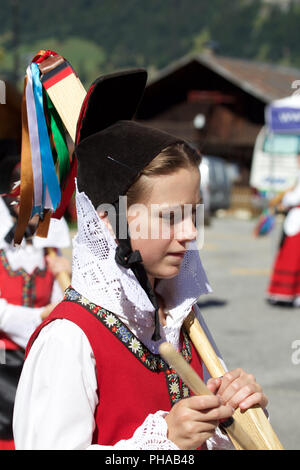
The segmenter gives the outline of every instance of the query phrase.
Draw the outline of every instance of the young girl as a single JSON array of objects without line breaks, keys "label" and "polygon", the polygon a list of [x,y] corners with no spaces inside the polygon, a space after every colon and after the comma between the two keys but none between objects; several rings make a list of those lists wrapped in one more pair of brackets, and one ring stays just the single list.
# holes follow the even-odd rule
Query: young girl
[{"label": "young girl", "polygon": [[[66,290],[65,299],[31,338],[17,394],[14,419],[14,433],[17,449],[166,449],[231,448],[231,444],[218,427],[218,422],[231,416],[235,408],[246,409],[256,404],[266,407],[267,399],[253,377],[238,368],[221,378],[207,382],[213,396],[192,396],[188,388],[158,354],[158,348],[162,341],[168,341],[174,345],[203,379],[208,380],[207,372],[182,326],[192,307],[204,327],[204,323],[196,304],[198,297],[210,289],[196,246],[195,212],[200,199],[199,155],[186,143],[175,137],[131,121],[146,84],[146,73],[142,69],[100,77],[90,88],[79,119],[76,154],[78,160],[77,195],[78,232],[73,245],[72,287]],[[119,196],[127,196],[127,210],[123,210],[123,199]],[[185,213],[185,205],[192,209]]]},{"label": "young girl", "polygon": [[285,193],[279,207],[287,213],[283,225],[283,234],[279,249],[275,259],[272,273],[267,291],[267,298],[271,304],[276,305],[276,304],[289,306],[300,307],[300,155],[298,155],[298,169],[297,180],[294,188]]}]

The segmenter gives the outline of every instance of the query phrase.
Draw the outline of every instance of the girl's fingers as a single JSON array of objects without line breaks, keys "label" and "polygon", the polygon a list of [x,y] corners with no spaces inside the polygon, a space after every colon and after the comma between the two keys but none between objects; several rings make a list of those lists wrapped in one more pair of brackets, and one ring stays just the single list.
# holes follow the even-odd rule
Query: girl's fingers
[{"label": "girl's fingers", "polygon": [[234,409],[229,405],[222,405],[217,408],[212,409],[208,410],[204,410],[198,413],[198,416],[197,421],[208,422],[217,422],[217,423],[221,420],[227,419],[233,415],[234,411]]},{"label": "girl's fingers", "polygon": [[239,405],[240,409],[244,411],[256,405],[260,405],[263,409],[267,407],[268,401],[267,397],[262,393],[258,392],[256,392],[242,401]]},{"label": "girl's fingers", "polygon": [[220,397],[216,395],[205,395],[201,396],[193,396],[184,400],[184,405],[189,408],[196,411],[201,411],[219,407],[221,405],[222,401]]},{"label": "girl's fingers", "polygon": [[204,423],[197,423],[195,426],[195,433],[201,433],[205,432],[214,433],[216,428],[218,425],[219,424],[218,421],[208,421]]},{"label": "girl's fingers", "polygon": [[233,415],[234,409],[229,405],[222,405],[220,397],[213,395],[206,395],[204,396],[194,396],[187,399],[183,400],[182,406],[184,406],[187,412],[186,417],[188,416],[190,420],[191,419],[197,421],[218,421],[229,417]]},{"label": "girl's fingers", "polygon": [[261,387],[257,383],[253,382],[248,382],[247,377],[241,377],[230,384],[221,396],[224,403],[230,403],[232,407],[237,407],[240,401],[241,401],[248,396],[253,393],[257,392],[261,392]]},{"label": "girl's fingers", "polygon": [[235,369],[233,370],[225,373],[223,377],[221,379],[221,383],[218,392],[219,395],[222,396],[224,392],[230,384],[242,375],[243,371],[242,369]]},{"label": "girl's fingers", "polygon": [[253,384],[240,385],[240,389],[237,391],[234,390],[234,388],[228,387],[224,394],[227,396],[222,397],[224,400],[224,402],[230,404],[233,408],[237,408],[243,400],[256,393],[261,393],[261,391],[260,387],[255,384],[251,383]]}]

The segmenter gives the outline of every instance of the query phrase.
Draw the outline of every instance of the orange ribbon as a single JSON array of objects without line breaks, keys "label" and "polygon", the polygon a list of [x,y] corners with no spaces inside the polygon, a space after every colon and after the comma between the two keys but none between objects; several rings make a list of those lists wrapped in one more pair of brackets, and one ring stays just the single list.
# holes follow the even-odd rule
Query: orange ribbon
[{"label": "orange ribbon", "polygon": [[48,236],[48,232],[51,218],[52,214],[52,211],[48,209],[45,209],[44,211],[44,215],[43,219],[39,219],[39,221],[36,232],[36,236],[43,237],[41,238],[45,238]]},{"label": "orange ribbon", "polygon": [[31,155],[29,134],[26,104],[26,95],[27,77],[25,77],[24,84],[24,91],[22,99],[22,134],[21,157],[21,175],[20,198],[20,202],[18,219],[14,239],[14,243],[18,245],[21,244],[22,240],[32,214],[33,200],[33,177]]}]

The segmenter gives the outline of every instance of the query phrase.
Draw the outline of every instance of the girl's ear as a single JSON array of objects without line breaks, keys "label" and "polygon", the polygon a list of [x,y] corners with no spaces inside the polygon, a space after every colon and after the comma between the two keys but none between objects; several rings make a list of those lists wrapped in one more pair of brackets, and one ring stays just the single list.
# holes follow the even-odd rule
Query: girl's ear
[{"label": "girl's ear", "polygon": [[105,211],[97,211],[97,213],[99,217],[104,223],[112,236],[115,238],[115,234],[114,232],[111,224],[108,217],[108,213]]}]

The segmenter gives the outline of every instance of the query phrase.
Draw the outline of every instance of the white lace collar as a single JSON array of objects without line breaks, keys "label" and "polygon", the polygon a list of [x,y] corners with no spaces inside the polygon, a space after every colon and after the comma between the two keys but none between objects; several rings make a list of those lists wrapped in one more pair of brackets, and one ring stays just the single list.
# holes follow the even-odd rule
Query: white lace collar
[{"label": "white lace collar", "polygon": [[75,290],[92,302],[115,313],[148,348],[152,353],[157,353],[159,344],[166,340],[178,347],[181,325],[200,295],[209,293],[211,290],[201,263],[198,250],[188,250],[182,264],[179,274],[172,279],[159,281],[156,290],[165,300],[168,313],[166,326],[161,328],[162,339],[158,342],[154,342],[151,338],[154,330],[154,308],[147,295],[136,279],[132,271],[118,265],[115,260],[116,242],[100,218],[86,194],[76,190],[76,197],[78,232],[73,241],[72,285]]}]

